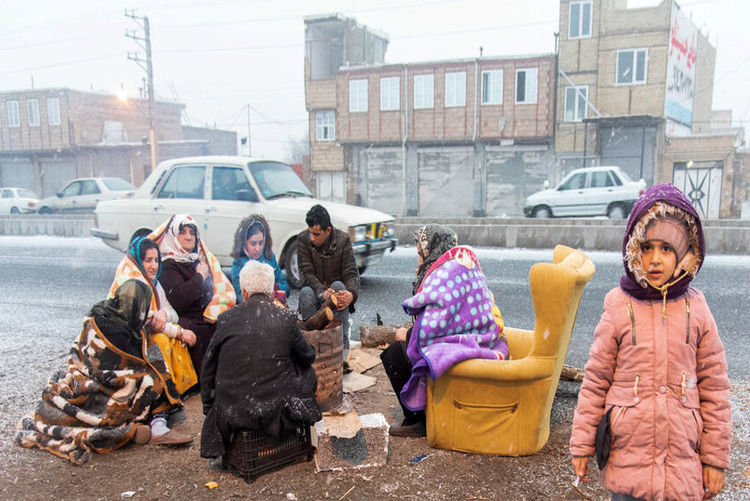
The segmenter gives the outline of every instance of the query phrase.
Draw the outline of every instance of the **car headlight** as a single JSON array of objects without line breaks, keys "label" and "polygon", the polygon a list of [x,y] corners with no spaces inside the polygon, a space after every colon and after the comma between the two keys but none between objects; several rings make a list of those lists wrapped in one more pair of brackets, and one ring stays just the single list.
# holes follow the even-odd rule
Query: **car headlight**
[{"label": "car headlight", "polygon": [[364,241],[366,237],[367,230],[367,226],[361,225],[359,226],[349,227],[350,239],[354,242]]}]

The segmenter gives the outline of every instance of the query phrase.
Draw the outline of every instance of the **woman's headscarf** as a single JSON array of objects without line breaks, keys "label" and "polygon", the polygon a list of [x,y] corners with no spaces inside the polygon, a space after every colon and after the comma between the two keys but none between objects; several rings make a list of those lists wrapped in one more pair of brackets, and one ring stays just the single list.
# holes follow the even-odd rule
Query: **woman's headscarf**
[{"label": "woman's headscarf", "polygon": [[446,226],[438,224],[430,224],[420,228],[414,233],[414,237],[418,253],[422,257],[423,261],[417,270],[415,279],[413,283],[413,294],[416,294],[427,272],[433,263],[438,259],[446,252],[458,244],[456,233],[450,228]]},{"label": "woman's headscarf", "polygon": [[[652,186],[636,202],[631,212],[626,228],[622,249],[625,272],[620,281],[621,288],[637,299],[665,300],[680,296],[686,292],[690,283],[700,268],[705,255],[705,247],[703,231],[699,215],[687,197],[671,183],[665,183]],[[688,246],[687,252],[677,264],[677,275],[666,284],[658,289],[648,283],[641,262],[642,249],[650,224],[658,221],[667,221],[678,222],[686,227]]]},{"label": "woman's headscarf", "polygon": [[112,298],[93,305],[88,315],[93,318],[100,330],[111,343],[123,351],[137,357],[142,358],[142,338],[141,331],[146,322],[151,303],[152,292],[150,287],[140,280],[131,279],[126,281],[117,288]]},{"label": "woman's headscarf", "polygon": [[158,244],[146,237],[142,236],[140,237],[135,237],[131,242],[128,249],[128,254],[138,266],[145,279],[148,279],[143,263],[146,251],[152,248],[157,251],[158,269],[154,281],[155,284],[158,280],[162,269],[161,258],[161,254]]},{"label": "woman's headscarf", "polygon": [[[197,224],[192,217],[186,214],[176,214],[171,219],[167,227],[159,244],[163,260],[169,259],[173,259],[178,262],[194,262],[199,259],[198,244],[200,237]],[[185,226],[190,226],[194,229],[195,235],[195,247],[190,251],[185,251],[177,239],[180,232]]]},{"label": "woman's headscarf", "polygon": [[253,234],[259,230],[263,233],[265,239],[263,255],[267,260],[271,260],[273,255],[272,250],[272,240],[269,226],[267,221],[262,215],[254,214],[245,218],[239,223],[234,236],[234,244],[231,256],[235,258],[246,257],[245,248],[246,240]]}]

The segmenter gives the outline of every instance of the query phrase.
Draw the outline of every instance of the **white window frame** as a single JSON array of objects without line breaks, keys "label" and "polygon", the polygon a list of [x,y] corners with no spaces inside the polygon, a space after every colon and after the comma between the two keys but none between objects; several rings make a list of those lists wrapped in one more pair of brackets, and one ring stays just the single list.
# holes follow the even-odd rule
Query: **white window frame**
[{"label": "white window frame", "polygon": [[28,123],[29,127],[40,127],[39,99],[27,99],[26,103],[27,109],[27,113]]},{"label": "white window frame", "polygon": [[414,109],[429,109],[434,108],[434,74],[420,74],[418,75],[414,75]]},{"label": "white window frame", "polygon": [[59,126],[61,123],[60,113],[59,98],[55,97],[49,97],[46,102],[47,108],[48,124],[51,126]]},{"label": "white window frame", "polygon": [[[593,5],[591,1],[575,1],[569,3],[568,32],[568,38],[573,39],[590,38],[592,33],[593,13]],[[578,9],[578,34],[574,35],[572,31],[573,26],[572,23],[573,16],[572,14],[574,9]],[[583,13],[585,5],[589,7],[589,16],[587,25],[584,24],[584,18]],[[585,28],[588,33],[583,33]]]},{"label": "white window frame", "polygon": [[462,107],[466,106],[466,71],[460,72],[445,72],[445,107]]},{"label": "white window frame", "polygon": [[368,112],[368,92],[367,79],[357,79],[349,81],[349,113]]},{"label": "white window frame", "polygon": [[20,128],[20,108],[18,100],[8,100],[6,103],[8,114],[8,118],[9,128]]},{"label": "white window frame", "polygon": [[400,109],[400,77],[396,76],[397,77],[382,77],[380,80],[380,111],[392,111]]},{"label": "white window frame", "polygon": [[[616,50],[615,67],[615,85],[621,86],[624,85],[643,85],[647,83],[648,75],[648,64],[649,60],[648,53],[648,48],[635,48],[631,49]],[[632,77],[630,81],[625,81],[621,82],[619,79],[620,73],[620,54],[629,52],[633,54],[633,67],[631,73]],[[642,80],[636,80],[638,56],[639,52],[644,54],[644,74]]]},{"label": "white window frame", "polygon": [[315,112],[316,124],[316,141],[331,141],[335,140],[335,110],[322,110]]},{"label": "white window frame", "polygon": [[[538,68],[522,68],[516,70],[516,75],[515,104],[536,104],[538,96]],[[523,102],[518,100],[518,75],[522,72],[526,73],[525,79],[524,98]],[[529,83],[533,80],[529,78],[530,73],[534,75],[533,82],[533,86]],[[528,98],[533,93],[533,99]]]},{"label": "white window frame", "polygon": [[[481,74],[481,105],[503,105],[503,69],[494,69],[492,70],[484,70]],[[487,80],[484,79],[487,74]],[[484,84],[486,80],[487,85]]]},{"label": "white window frame", "polygon": [[[581,91],[586,99],[588,99],[588,95],[589,85],[583,85],[581,86],[569,86],[565,87],[565,94],[563,116],[565,122],[579,122],[588,117],[587,116],[588,105],[585,100],[581,101],[578,93],[576,89]],[[567,114],[570,95],[575,100],[574,103],[573,117],[571,119]],[[582,104],[583,110],[579,109]]]}]

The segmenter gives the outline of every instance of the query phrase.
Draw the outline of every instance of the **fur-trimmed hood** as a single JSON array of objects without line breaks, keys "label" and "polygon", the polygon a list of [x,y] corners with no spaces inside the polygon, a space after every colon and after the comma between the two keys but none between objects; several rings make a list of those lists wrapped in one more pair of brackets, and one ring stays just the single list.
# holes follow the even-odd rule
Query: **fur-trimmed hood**
[{"label": "fur-trimmed hood", "polygon": [[627,224],[622,246],[623,263],[625,272],[620,281],[620,286],[630,294],[640,299],[662,299],[662,292],[650,286],[646,280],[641,263],[642,246],[646,239],[646,231],[649,224],[657,218],[673,217],[686,225],[689,244],[688,252],[678,264],[678,275],[668,288],[666,298],[678,297],[683,294],[701,267],[705,254],[704,236],[700,219],[695,209],[688,198],[671,183],[653,185],[638,200],[632,210]]}]

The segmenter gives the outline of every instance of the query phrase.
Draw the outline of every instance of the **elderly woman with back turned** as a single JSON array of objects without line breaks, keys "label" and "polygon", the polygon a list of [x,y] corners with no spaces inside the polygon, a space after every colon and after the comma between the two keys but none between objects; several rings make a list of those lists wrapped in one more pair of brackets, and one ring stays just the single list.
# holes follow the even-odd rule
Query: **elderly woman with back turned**
[{"label": "elderly woman with back turned", "polygon": [[312,364],[315,358],[315,351],[305,340],[298,326],[295,314],[273,304],[274,274],[271,266],[251,259],[244,265],[239,277],[244,301],[218,316],[216,331],[210,343],[204,360],[200,383],[205,418],[201,441],[201,456],[207,458],[223,456],[234,430],[259,430],[272,437],[279,438],[295,433],[297,426],[310,426],[322,417],[315,395],[317,380]]}]

